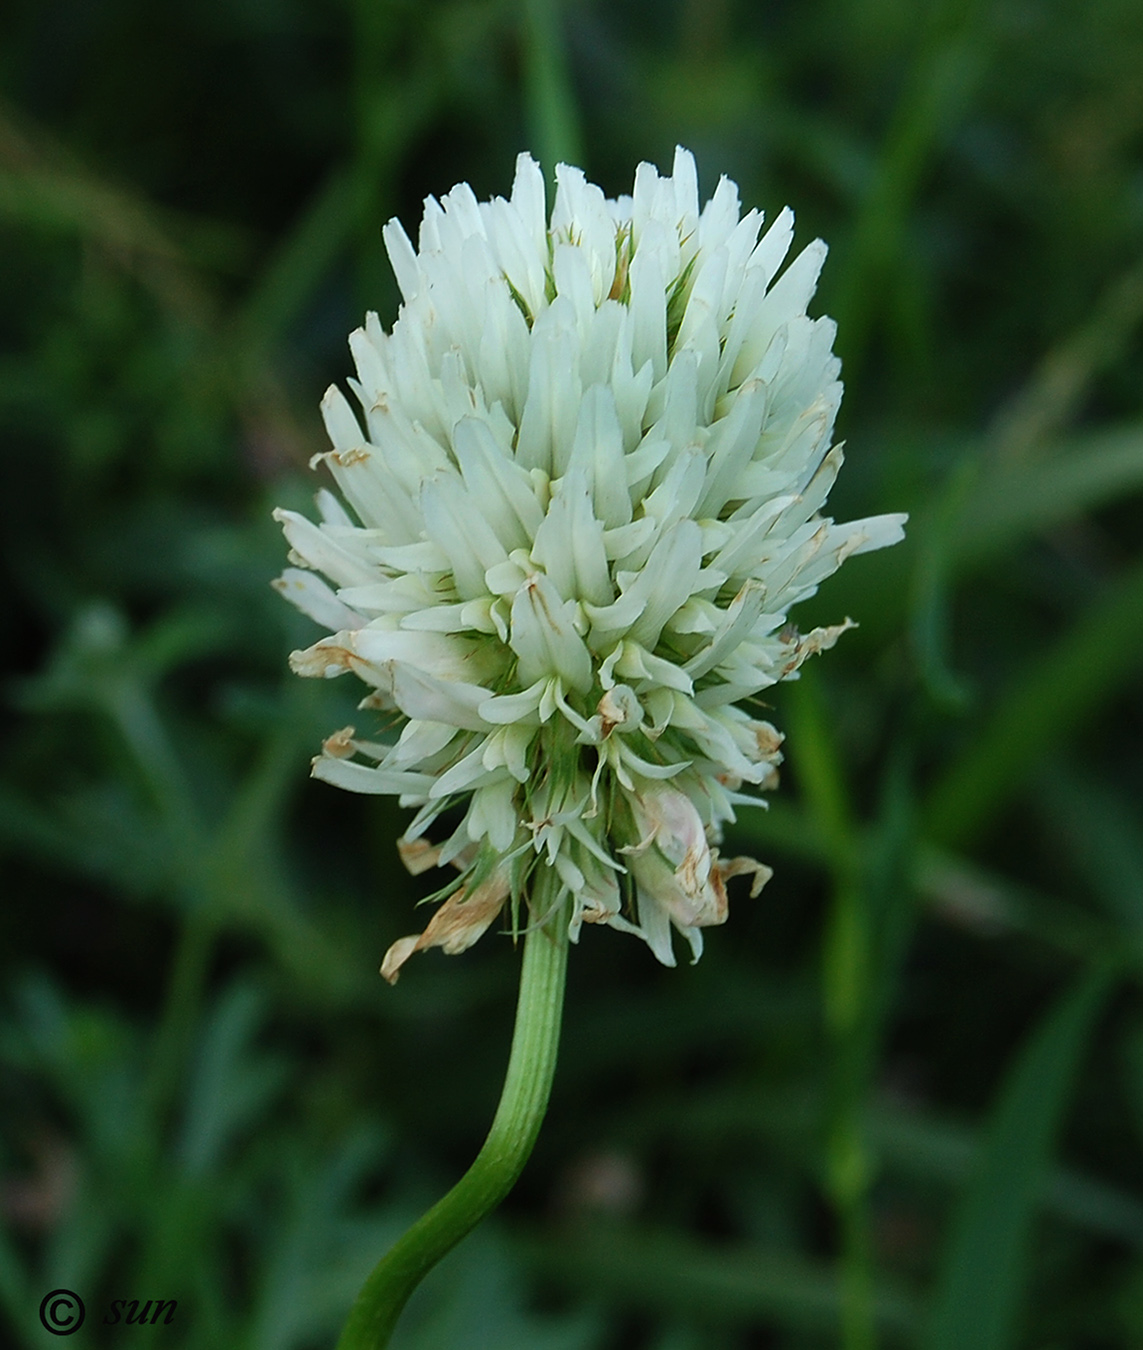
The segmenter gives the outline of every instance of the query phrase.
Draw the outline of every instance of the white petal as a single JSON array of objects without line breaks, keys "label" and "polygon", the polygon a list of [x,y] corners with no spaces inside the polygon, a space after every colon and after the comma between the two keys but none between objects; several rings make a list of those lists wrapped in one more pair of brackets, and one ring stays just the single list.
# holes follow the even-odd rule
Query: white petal
[{"label": "white petal", "polygon": [[458,727],[445,723],[410,719],[403,729],[396,745],[392,747],[384,760],[384,768],[406,768],[431,758],[447,747],[460,731]]},{"label": "white petal", "polygon": [[471,497],[469,509],[487,521],[505,552],[528,547],[543,518],[543,511],[536,497],[532,480],[522,467],[503,453],[486,422],[479,418],[468,416],[459,421],[454,430],[454,446],[460,468]]},{"label": "white petal", "polygon": [[408,664],[442,679],[479,682],[496,670],[497,657],[485,644],[461,637],[432,632],[419,632],[373,624],[351,635],[354,649],[365,660],[379,667],[392,662]]},{"label": "white petal", "polygon": [[530,724],[538,725],[540,719],[535,715],[550,679],[546,677],[537,681],[528,688],[517,693],[488,697],[478,707],[479,714],[487,722],[497,724],[520,722],[526,721]]},{"label": "white petal", "polygon": [[703,207],[699,223],[699,247],[701,255],[723,246],[738,223],[740,211],[740,203],[736,184],[722,174],[713,195]]},{"label": "white petal", "polygon": [[525,318],[503,278],[495,278],[486,284],[483,308],[483,322],[478,351],[478,367],[481,385],[488,403],[500,401],[513,424],[518,422],[526,397],[530,339]]},{"label": "white petal", "polygon": [[321,411],[324,423],[331,442],[336,450],[346,451],[355,449],[363,445],[365,439],[356,417],[340,389],[335,385],[329,385],[321,404]]},{"label": "white petal", "polygon": [[[733,540],[715,555],[711,565],[731,576],[749,574],[754,571],[763,557],[766,537],[774,522],[781,514],[782,510],[796,498],[790,497],[781,497],[768,501],[764,501],[749,519],[735,522],[735,534]],[[772,579],[768,574],[766,580],[768,585],[772,584]]]},{"label": "white petal", "polygon": [[748,261],[748,269],[757,269],[768,285],[777,272],[789,249],[793,237],[794,215],[789,207],[784,207],[754,249]]},{"label": "white petal", "polygon": [[313,777],[357,793],[381,795],[425,796],[436,781],[432,774],[374,768],[332,756],[320,756],[314,759],[311,772]]},{"label": "white petal", "polygon": [[693,681],[688,672],[662,657],[656,655],[637,642],[629,639],[623,642],[616,657],[610,664],[610,669],[627,679],[637,680],[649,687],[656,685],[690,694],[693,688]]},{"label": "white petal", "polygon": [[630,638],[650,650],[654,648],[664,625],[674,612],[690,597],[701,567],[701,532],[693,520],[682,520],[660,538],[652,552],[645,569],[631,589],[638,588],[646,600],[640,616],[630,627]]},{"label": "white petal", "polygon": [[335,631],[360,627],[366,623],[365,618],[340,600],[329,586],[312,572],[288,567],[272,584],[276,590],[308,616],[326,628]]},{"label": "white petal", "polygon": [[699,211],[697,169],[692,151],[676,145],[674,156],[672,174],[677,214],[683,234],[694,229]]},{"label": "white petal", "polygon": [[375,312],[369,312],[365,327],[359,328],[349,335],[349,344],[358,374],[363,406],[367,413],[389,394],[392,380],[384,352],[390,339],[381,331],[378,317]]},{"label": "white petal", "polygon": [[647,362],[651,363],[654,382],[662,379],[667,370],[666,296],[667,278],[665,264],[668,237],[666,231],[658,222],[649,221],[638,242],[629,270],[632,362],[635,369],[639,369]]},{"label": "white petal", "polygon": [[685,671],[695,681],[719,664],[723,657],[736,647],[749,632],[761,611],[766,593],[764,585],[756,580],[748,580],[727,608],[718,628],[707,645],[686,662]]},{"label": "white petal", "polygon": [[314,524],[296,512],[279,507],[273,513],[273,518],[282,524],[283,531],[291,547],[291,559],[323,573],[332,580],[343,586],[359,585],[376,580],[377,569],[369,560],[365,545],[354,537],[352,544],[340,542],[326,529]]},{"label": "white petal", "polygon": [[818,278],[827,253],[826,245],[820,240],[815,240],[798,255],[768,292],[757,308],[739,358],[739,365],[749,368],[761,358],[774,335],[789,320],[805,313],[806,307],[816,288]]},{"label": "white petal", "polygon": [[390,688],[393,701],[406,716],[444,722],[463,729],[486,730],[487,726],[477,711],[487,696],[487,690],[480,686],[454,680],[438,679],[410,665],[394,665],[390,673]]},{"label": "white petal", "polygon": [[516,782],[509,778],[475,788],[465,824],[468,836],[475,842],[486,836],[493,848],[500,854],[505,854],[511,847],[519,825],[519,816],[515,801]]},{"label": "white petal", "polygon": [[488,592],[484,577],[486,570],[507,559],[507,551],[487,521],[472,507],[459,480],[449,475],[424,483],[421,494],[421,503],[426,531],[430,539],[449,557],[458,594],[464,599],[474,599]]},{"label": "white petal", "polygon": [[527,781],[530,772],[527,760],[527,752],[534,738],[534,728],[514,724],[501,727],[487,737],[484,743],[482,761],[486,769],[507,768],[512,777],[519,782]]},{"label": "white petal", "polygon": [[352,504],[363,524],[377,530],[386,542],[396,545],[411,543],[418,538],[421,527],[420,513],[410,496],[389,470],[382,458],[369,448],[362,447],[352,450],[337,450],[313,457],[311,468],[319,460],[327,465],[346,499]]},{"label": "white petal", "polygon": [[662,410],[656,416],[655,433],[668,441],[673,449],[666,462],[669,466],[673,457],[695,441],[698,427],[698,385],[699,355],[691,350],[684,350],[676,353],[664,380],[652,390],[650,409],[657,404]]},{"label": "white petal", "polygon": [[627,488],[624,443],[613,391],[605,385],[595,384],[586,390],[580,408],[568,471],[580,470],[591,489],[594,516],[608,529],[627,524],[632,518],[631,498]]},{"label": "white petal", "polygon": [[707,446],[708,462],[703,496],[697,507],[698,517],[718,516],[728,501],[746,495],[740,490],[739,481],[743,469],[750,461],[757,445],[768,404],[768,389],[760,380],[752,380],[740,388],[729,412],[713,427]]},{"label": "white petal", "polygon": [[437,776],[429,794],[430,798],[440,798],[471,789],[476,785],[499,781],[506,776],[502,768],[489,770],[484,763],[484,745],[482,741],[449,768]]},{"label": "white petal", "polygon": [[712,253],[703,257],[697,271],[676,340],[677,347],[685,347],[692,341],[701,326],[714,323],[717,336],[717,327],[722,321],[721,305],[729,259],[725,248],[719,248]]},{"label": "white petal", "polygon": [[908,520],[908,513],[890,513],[846,523],[842,528],[854,535],[860,536],[856,545],[849,550],[847,556],[853,556],[891,546],[901,541],[904,537],[904,526]]},{"label": "white petal", "polygon": [[413,300],[421,287],[421,275],[415,251],[400,221],[393,217],[382,229],[382,237],[399,287],[406,302]]},{"label": "white petal", "polygon": [[533,329],[527,396],[520,424],[517,448],[517,461],[527,469],[538,467],[551,477],[559,477],[565,470],[575,432],[581,395],[574,329],[574,313],[566,297],[558,297],[537,321]]},{"label": "white petal", "polygon": [[614,588],[610,579],[601,523],[594,515],[586,478],[582,470],[574,469],[555,485],[547,513],[536,534],[531,556],[535,563],[543,567],[564,600],[587,600],[596,605],[607,605],[614,597]]},{"label": "white petal", "polygon": [[[636,931],[647,943],[657,960],[665,966],[675,967],[676,961],[672,948],[670,920],[666,909],[652,892],[640,885],[637,889],[639,927]],[[613,919],[613,926],[618,926]]]},{"label": "white petal", "polygon": [[593,291],[589,257],[583,248],[569,244],[557,244],[553,252],[552,271],[557,293],[569,301],[574,312],[581,340],[590,327],[596,311],[596,301]]},{"label": "white petal", "polygon": [[527,579],[512,603],[510,645],[519,657],[518,679],[527,685],[546,675],[557,674],[569,687],[585,692],[591,685],[592,665],[589,652],[574,626],[574,603],[563,601],[552,582],[545,575],[537,573]]},{"label": "white petal", "polygon": [[511,196],[511,202],[535,249],[537,255],[542,256],[546,251],[547,229],[544,176],[539,164],[530,154],[523,152],[516,158],[516,171]]}]

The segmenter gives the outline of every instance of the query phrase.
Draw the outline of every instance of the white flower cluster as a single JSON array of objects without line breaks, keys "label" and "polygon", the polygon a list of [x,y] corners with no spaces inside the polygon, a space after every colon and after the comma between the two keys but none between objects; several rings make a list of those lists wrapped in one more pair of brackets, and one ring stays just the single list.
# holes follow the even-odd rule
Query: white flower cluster
[{"label": "white flower cluster", "polygon": [[[353,515],[327,490],[317,496],[321,523],[279,510],[292,555],[278,588],[332,634],[290,658],[298,674],[331,677],[351,670],[373,689],[361,706],[399,715],[395,740],[361,740],[350,727],[327,739],[313,774],[352,791],[395,795],[417,812],[399,847],[411,871],[452,862],[460,873],[424,933],[393,944],[382,970],[389,979],[415,949],[465,950],[511,902],[514,926],[530,872],[550,866],[545,893],[568,907],[573,939],[587,920],[642,936],[662,963],[673,964],[672,924],[700,955],[703,928],[726,919],[726,878],[750,870],[756,891],[770,872],[749,859],[720,860],[715,844],[735,805],[758,800],[738,790],[774,785],[781,735],[740,706],[832,644],[848,623],[799,635],[785,616],[848,556],[899,541],[904,517],[891,514],[839,525],[819,514],[843,459],[830,438],[842,391],[831,319],[806,317],[826,247],[814,241],[775,278],[791,244],[793,215],[785,209],[760,238],[761,214],[741,215],[736,186],[724,177],[700,213],[694,158],[678,149],[670,178],[641,163],[631,196],[611,201],[576,168],[560,166],[550,222],[540,167],[522,154],[510,199],[479,202],[466,183],[427,203],[416,250],[396,220],[383,233],[404,301],[389,335],[372,312],[350,339],[363,422],[335,387],[322,403],[333,450],[321,455]],[[457,804],[467,809],[448,839],[434,847],[423,836],[436,817]]]}]

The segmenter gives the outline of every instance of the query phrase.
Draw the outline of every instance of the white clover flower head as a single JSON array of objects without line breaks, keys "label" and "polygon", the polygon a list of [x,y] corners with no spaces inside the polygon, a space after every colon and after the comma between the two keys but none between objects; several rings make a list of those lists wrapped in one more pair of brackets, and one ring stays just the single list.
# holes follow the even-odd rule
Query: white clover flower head
[{"label": "white clover flower head", "polygon": [[[373,313],[351,339],[359,415],[333,386],[321,406],[333,449],[321,455],[353,515],[326,489],[317,495],[320,523],[279,510],[294,565],[275,584],[331,634],[290,658],[298,674],[330,677],[351,671],[372,688],[361,707],[390,713],[396,739],[361,740],[350,727],[327,739],[312,773],[350,791],[395,795],[416,813],[399,847],[410,871],[453,864],[459,872],[425,932],[392,945],[382,970],[391,981],[412,951],[436,945],[451,953],[468,948],[510,903],[515,927],[533,872],[548,867],[549,893],[568,906],[573,940],[585,921],[640,935],[662,963],[673,965],[672,926],[699,956],[704,928],[726,920],[726,878],[750,871],[757,891],[770,872],[750,859],[720,860],[716,845],[736,806],[760,801],[739,789],[774,786],[782,736],[742,707],[837,639],[851,621],[799,635],[786,614],[849,556],[898,542],[905,516],[885,515],[838,525],[820,513],[843,458],[830,439],[842,392],[831,319],[806,317],[826,249],[815,240],[778,274],[792,241],[793,213],[784,209],[763,234],[760,212],[741,214],[736,186],[725,177],[700,212],[694,157],[679,148],[669,178],[641,163],[631,196],[611,201],[576,168],[561,164],[550,222],[540,167],[521,154],[510,199],[479,202],[467,183],[426,204],[417,249],[394,219],[383,233],[404,302],[390,334]],[[424,835],[445,810],[464,809],[446,840],[431,846]]]}]

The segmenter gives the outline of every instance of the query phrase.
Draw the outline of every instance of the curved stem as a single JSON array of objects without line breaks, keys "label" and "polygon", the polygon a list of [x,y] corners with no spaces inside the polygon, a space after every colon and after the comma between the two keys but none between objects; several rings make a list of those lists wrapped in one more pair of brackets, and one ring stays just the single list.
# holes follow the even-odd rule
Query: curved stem
[{"label": "curved stem", "polygon": [[568,945],[567,920],[562,903],[545,921],[529,930],[525,938],[517,1012],[509,1063],[498,1109],[486,1140],[475,1161],[458,1183],[405,1233],[377,1264],[358,1296],[337,1344],[337,1350],[383,1350],[410,1295],[426,1274],[507,1195],[518,1178],[534,1146],[547,1105],[556,1064],[562,1009]]}]

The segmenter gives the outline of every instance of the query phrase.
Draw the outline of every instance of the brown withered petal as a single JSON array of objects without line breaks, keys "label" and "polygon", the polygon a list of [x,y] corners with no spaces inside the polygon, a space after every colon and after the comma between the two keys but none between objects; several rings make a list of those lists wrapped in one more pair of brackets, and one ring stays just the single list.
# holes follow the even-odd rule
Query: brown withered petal
[{"label": "brown withered petal", "polygon": [[506,872],[502,869],[473,889],[461,888],[443,903],[420,935],[400,938],[388,949],[381,966],[381,974],[391,984],[396,984],[401,966],[415,952],[439,945],[447,954],[459,954],[473,945],[497,918],[509,893],[510,888]]}]

